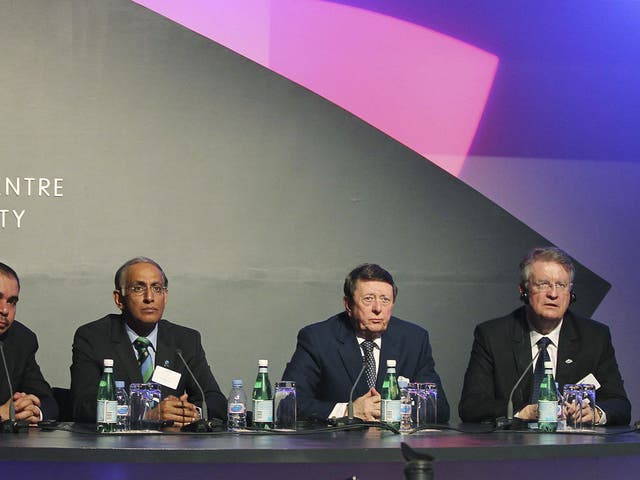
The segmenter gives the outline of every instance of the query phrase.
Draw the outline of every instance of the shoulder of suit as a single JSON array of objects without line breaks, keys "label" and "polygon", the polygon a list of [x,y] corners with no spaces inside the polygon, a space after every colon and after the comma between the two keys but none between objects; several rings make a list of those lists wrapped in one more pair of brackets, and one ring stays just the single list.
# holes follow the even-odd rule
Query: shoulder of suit
[{"label": "shoulder of suit", "polygon": [[585,317],[581,316],[570,311],[569,310],[565,316],[565,321],[572,322],[576,329],[589,329],[594,330],[609,331],[609,326],[601,322]]},{"label": "shoulder of suit", "polygon": [[8,332],[11,336],[17,339],[31,339],[36,340],[37,338],[36,334],[32,330],[22,323],[15,319]]},{"label": "shoulder of suit", "polygon": [[525,324],[525,307],[523,306],[506,315],[481,322],[476,326],[476,330],[481,331],[489,331],[505,329],[511,330]]},{"label": "shoulder of suit", "polygon": [[415,335],[423,334],[427,332],[426,328],[425,328],[420,325],[392,316],[387,330],[396,331],[410,332]]},{"label": "shoulder of suit", "polygon": [[85,330],[93,331],[100,330],[110,330],[112,325],[117,322],[122,322],[122,316],[118,314],[109,314],[99,319],[85,324],[84,324],[77,328],[77,332],[81,332]]},{"label": "shoulder of suit", "polygon": [[158,332],[164,331],[166,332],[170,331],[172,335],[180,334],[185,335],[200,335],[198,330],[171,322],[165,319],[161,319],[158,323]]}]

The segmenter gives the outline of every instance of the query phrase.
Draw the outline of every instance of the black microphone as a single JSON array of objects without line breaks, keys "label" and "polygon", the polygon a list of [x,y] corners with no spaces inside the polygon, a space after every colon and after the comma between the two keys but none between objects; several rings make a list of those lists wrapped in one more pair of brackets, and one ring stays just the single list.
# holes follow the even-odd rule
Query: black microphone
[{"label": "black microphone", "polygon": [[507,409],[507,417],[500,417],[496,419],[496,428],[508,428],[512,424],[514,415],[513,408],[513,396],[515,391],[531,368],[533,364],[538,357],[541,351],[541,347],[539,347],[538,350],[532,359],[516,382],[511,391],[508,398]]},{"label": "black microphone", "polygon": [[6,360],[4,353],[4,342],[0,341],[0,353],[4,367],[10,394],[9,402],[10,418],[1,422],[0,432],[5,433],[18,433],[19,431],[28,427],[28,422],[24,421],[16,421],[15,412],[15,407],[13,397],[14,394]]},{"label": "black microphone", "polygon": [[336,426],[358,425],[365,422],[361,419],[354,416],[353,395],[362,375],[366,368],[366,363],[363,358],[363,364],[359,373],[350,391],[348,406],[347,411],[349,416],[335,419],[332,420],[331,423]]},{"label": "black microphone", "polygon": [[206,400],[203,389],[192,372],[182,354],[182,349],[176,349],[176,354],[178,355],[201,394],[202,398],[202,417],[201,419],[186,425],[181,428],[181,431],[190,432],[210,432],[214,431],[214,427],[219,427],[223,424],[218,419],[214,422],[209,422]]}]

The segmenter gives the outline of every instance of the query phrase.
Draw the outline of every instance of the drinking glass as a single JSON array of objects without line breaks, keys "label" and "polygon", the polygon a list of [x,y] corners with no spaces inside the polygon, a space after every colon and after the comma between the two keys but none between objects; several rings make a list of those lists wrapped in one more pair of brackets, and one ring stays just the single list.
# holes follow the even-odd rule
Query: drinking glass
[{"label": "drinking glass", "polygon": [[274,429],[296,431],[296,393],[295,382],[291,381],[281,381],[275,383],[275,389],[273,407],[273,413]]}]

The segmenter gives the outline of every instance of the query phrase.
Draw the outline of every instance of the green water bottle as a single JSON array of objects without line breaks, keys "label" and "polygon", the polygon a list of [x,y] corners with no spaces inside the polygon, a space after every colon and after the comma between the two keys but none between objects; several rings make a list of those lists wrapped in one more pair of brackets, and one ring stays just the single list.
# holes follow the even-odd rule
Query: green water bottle
[{"label": "green water bottle", "polygon": [[115,392],[115,386],[113,378],[113,359],[104,359],[104,371],[99,383],[97,397],[97,405],[96,426],[97,432],[103,433],[107,433],[116,431],[117,419],[117,404]]},{"label": "green water bottle", "polygon": [[258,374],[254,386],[252,396],[253,418],[253,424],[256,429],[271,429],[273,421],[273,400],[272,389],[268,373],[268,360],[260,359],[258,362]]},{"label": "green water bottle", "polygon": [[556,385],[553,374],[553,369],[551,361],[544,362],[545,373],[542,381],[540,385],[540,390],[538,402],[538,429],[542,432],[554,432],[557,430],[558,412],[558,399]]},{"label": "green water bottle", "polygon": [[401,416],[400,408],[401,402],[400,390],[398,384],[396,370],[396,360],[387,360],[387,371],[383,383],[381,395],[381,421],[390,425],[396,428],[400,428]]}]

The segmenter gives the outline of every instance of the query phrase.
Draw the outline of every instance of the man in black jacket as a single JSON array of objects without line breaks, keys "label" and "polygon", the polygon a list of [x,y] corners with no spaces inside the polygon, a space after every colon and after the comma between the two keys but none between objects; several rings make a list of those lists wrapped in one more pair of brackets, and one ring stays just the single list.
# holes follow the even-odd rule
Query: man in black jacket
[{"label": "man in black jacket", "polygon": [[[175,426],[183,426],[200,418],[196,406],[206,401],[210,417],[222,418],[226,417],[226,401],[208,365],[199,333],[195,330],[174,324],[162,318],[168,295],[168,281],[162,268],[154,261],[143,256],[127,261],[115,274],[114,302],[122,313],[118,315],[112,314],[78,328],[74,336],[71,372],[71,385],[74,421],[94,422],[96,418],[96,396],[105,358],[114,359],[114,379],[124,381],[127,389],[131,383],[141,383],[156,379],[161,385],[163,399],[157,411],[159,419],[173,421]],[[205,400],[179,357],[177,350],[181,350],[183,356],[204,391]]]},{"label": "man in black jacket", "polygon": [[[573,290],[574,268],[573,263],[566,253],[554,247],[532,249],[520,264],[521,278],[519,288],[524,306],[504,317],[485,322],[476,326],[470,360],[465,376],[459,411],[461,419],[466,422],[477,422],[505,416],[510,392],[538,350],[538,342],[545,338],[546,349],[554,368],[554,375],[561,391],[564,385],[582,382],[596,384],[596,410],[585,408],[582,420],[589,421],[592,414],[597,425],[627,425],[630,420],[630,408],[616,360],[608,327],[598,322],[575,315],[569,309],[570,303],[576,299]],[[513,395],[514,416],[524,421],[537,420],[537,405],[532,402],[533,374],[531,368]]]},{"label": "man in black jacket", "polygon": [[33,424],[46,419],[55,419],[58,414],[58,407],[49,385],[45,380],[36,361],[35,356],[38,349],[38,343],[36,335],[23,324],[15,320],[16,309],[19,297],[20,283],[16,272],[6,264],[0,262],[0,342],[2,342],[10,378],[6,379],[4,366],[0,366],[0,419],[7,420],[10,416],[10,394],[8,380],[10,380],[14,391],[13,398],[16,420],[26,420]]}]

